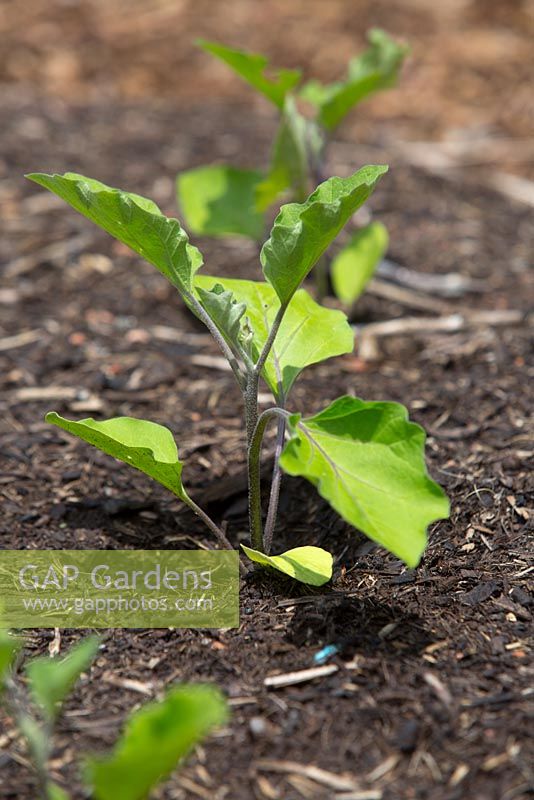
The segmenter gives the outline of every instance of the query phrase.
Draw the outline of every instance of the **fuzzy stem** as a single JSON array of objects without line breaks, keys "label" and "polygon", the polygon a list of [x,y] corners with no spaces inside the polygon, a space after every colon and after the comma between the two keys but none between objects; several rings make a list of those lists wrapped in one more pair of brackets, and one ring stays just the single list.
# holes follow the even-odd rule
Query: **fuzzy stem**
[{"label": "fuzzy stem", "polygon": [[252,548],[263,551],[263,540],[261,510],[261,493],[259,459],[260,453],[252,453],[255,432],[259,423],[258,416],[258,401],[259,383],[261,372],[273,345],[287,307],[287,302],[279,308],[268,336],[253,370],[248,372],[244,398],[247,440],[249,521]]},{"label": "fuzzy stem", "polygon": [[288,306],[288,301],[280,305],[267,339],[256,363],[254,367],[254,372],[258,379],[264,366],[268,356],[271,350]]},{"label": "fuzzy stem", "polygon": [[265,553],[268,555],[271,549],[273,536],[277,518],[280,489],[282,474],[279,461],[281,453],[283,448],[286,428],[286,422],[284,418],[278,419],[278,427],[276,445],[274,457],[274,464],[271,483],[268,511],[265,525],[264,538],[264,543]]},{"label": "fuzzy stem", "polygon": [[249,445],[248,454],[249,498],[250,528],[252,548],[264,552],[261,501],[261,483],[260,462],[262,441],[266,426],[269,420],[276,416],[280,417],[285,421],[289,416],[289,412],[277,407],[273,407],[264,411],[259,417]]}]

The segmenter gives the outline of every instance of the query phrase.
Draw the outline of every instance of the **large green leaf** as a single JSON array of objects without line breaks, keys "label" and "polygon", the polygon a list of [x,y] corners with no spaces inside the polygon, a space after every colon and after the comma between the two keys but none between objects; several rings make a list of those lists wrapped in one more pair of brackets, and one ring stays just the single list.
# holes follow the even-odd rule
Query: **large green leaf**
[{"label": "large green leaf", "polygon": [[256,201],[259,209],[265,210],[287,189],[292,189],[292,199],[299,201],[306,199],[308,191],[309,171],[307,142],[310,123],[298,112],[293,97],[287,96],[283,112],[273,148],[270,168],[266,178],[256,187]]},{"label": "large green leaf", "polygon": [[388,231],[381,222],[373,222],[361,229],[352,236],[350,242],[340,251],[336,255],[331,264],[331,277],[335,294],[345,305],[351,305],[360,297],[379,263],[387,251],[388,243]]},{"label": "large green leaf", "polygon": [[284,100],[287,94],[300,81],[301,71],[284,69],[276,70],[271,70],[271,77],[266,76],[267,59],[261,55],[242,51],[204,40],[198,40],[197,44],[203,49],[218,58],[232,68],[236,73],[280,108],[284,106]]},{"label": "large green leaf", "polygon": [[72,649],[64,659],[52,659],[45,657],[36,658],[29,662],[26,668],[26,672],[30,682],[32,696],[49,720],[54,720],[59,710],[61,702],[66,698],[83,671],[88,668],[97,652],[100,640],[96,637],[88,637]]},{"label": "large green leaf", "polygon": [[256,208],[256,191],[263,178],[262,173],[252,170],[239,169],[226,165],[210,165],[180,173],[177,178],[177,190],[178,200],[188,226],[195,234],[217,236],[234,234],[260,240],[264,229],[264,216]]},{"label": "large green leaf", "polygon": [[421,427],[408,421],[406,409],[401,404],[386,402],[366,402],[346,395],[338,399],[320,413],[305,419],[296,414],[289,419],[292,436],[279,459],[283,470],[291,475],[300,475],[310,480],[343,518],[413,567],[417,565],[427,543],[426,528],[432,521],[448,517],[449,505],[444,492],[427,474],[424,459],[425,433]]},{"label": "large green leaf", "polygon": [[332,555],[323,549],[312,546],[304,546],[291,549],[277,556],[270,556],[241,544],[247,556],[253,561],[263,566],[272,568],[308,585],[320,586],[327,582],[331,579],[333,562]]},{"label": "large green leaf", "polygon": [[[270,389],[276,397],[287,396],[297,376],[305,367],[332,357],[351,352],[354,344],[354,335],[346,317],[342,312],[325,308],[314,301],[305,290],[298,290],[291,299],[262,374]],[[237,316],[244,304],[246,310],[241,318],[241,329],[234,334],[234,344],[243,347],[246,340],[252,356],[256,360],[266,341],[277,312],[280,307],[280,302],[273,288],[268,283],[233,279],[218,279],[200,275],[195,279],[202,302],[206,291],[218,282],[233,298]]]},{"label": "large green leaf", "polygon": [[355,211],[367,200],[379,179],[387,170],[387,166],[365,166],[348,178],[333,177],[319,185],[303,204],[292,203],[282,206],[272,228],[270,237],[262,248],[261,258],[264,274],[276,291],[282,303],[287,303],[306,276]]},{"label": "large green leaf", "polygon": [[146,706],[132,715],[123,734],[109,757],[89,759],[86,768],[86,777],[93,790],[96,800],[145,800],[153,787],[170,774],[177,764],[213,727],[223,724],[227,718],[227,706],[222,694],[214,687],[206,685],[183,685],[171,690],[164,700]]},{"label": "large green leaf", "polygon": [[143,472],[164,486],[183,500],[188,498],[182,483],[181,475],[183,466],[179,459],[177,447],[172,434],[167,428],[153,422],[129,417],[119,417],[97,422],[91,418],[74,421],[63,418],[55,412],[48,412],[45,417],[46,421],[55,425],[91,444],[107,454]]},{"label": "large green leaf", "polygon": [[6,629],[0,628],[0,692],[2,692],[7,674],[8,675],[15,657],[22,645],[22,639],[13,635]]},{"label": "large green leaf", "polygon": [[380,29],[372,29],[368,34],[369,48],[350,62],[347,78],[345,80],[326,85],[314,80],[304,86],[301,93],[304,98],[318,107],[318,120],[326,128],[330,130],[336,127],[353,107],[371,94],[395,85],[403,61],[408,51],[405,45],[399,44]]},{"label": "large green leaf", "polygon": [[164,216],[154,202],[137,195],[112,188],[98,181],[73,173],[66,173],[62,176],[33,173],[26,177],[53,192],[94,223],[131,248],[158,269],[174,285],[183,292],[190,293],[194,274],[202,264],[202,257],[197,248],[189,244],[187,235],[177,220]]}]

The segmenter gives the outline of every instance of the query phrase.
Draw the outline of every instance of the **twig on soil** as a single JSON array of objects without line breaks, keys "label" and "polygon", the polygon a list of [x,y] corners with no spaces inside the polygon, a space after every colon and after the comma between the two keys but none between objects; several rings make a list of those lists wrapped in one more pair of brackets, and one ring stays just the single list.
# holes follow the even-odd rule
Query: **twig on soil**
[{"label": "twig on soil", "polygon": [[490,164],[498,164],[504,160],[521,162],[530,161],[534,156],[534,139],[496,138],[486,136],[475,138],[435,142],[429,141],[397,141],[394,146],[409,162],[417,166],[438,169],[466,166],[472,166]]},{"label": "twig on soil", "polygon": [[214,356],[206,354],[195,354],[190,357],[190,363],[194,365],[227,372],[231,371],[231,367],[225,357],[219,356]]},{"label": "twig on soil", "polygon": [[181,775],[176,778],[176,781],[180,787],[186,790],[190,793],[205,800],[213,800],[213,790],[210,788],[205,788],[201,786],[185,776]]},{"label": "twig on soil", "polygon": [[0,340],[0,352],[3,352],[25,346],[42,338],[43,334],[42,330],[38,329],[28,330],[12,336],[5,337]]},{"label": "twig on soil", "polygon": [[36,386],[32,387],[23,387],[15,391],[12,395],[17,402],[26,402],[60,400],[74,400],[79,398],[83,391],[76,387],[53,385],[45,387]]},{"label": "twig on soil", "polygon": [[[401,150],[407,162],[433,173],[436,173],[447,179],[458,180],[459,171],[465,169],[466,161],[465,157],[458,157],[458,153],[448,152],[444,149],[445,143],[423,146],[424,143],[402,143]],[[488,187],[510,199],[534,207],[534,181],[509,173],[499,171],[481,178],[477,174],[471,178],[469,182]],[[486,163],[497,163],[502,160],[494,155],[491,159],[485,158]],[[477,165],[485,162],[479,159],[471,158],[471,164]],[[507,159],[513,152],[515,145],[507,151]],[[530,142],[530,155],[532,151],[532,142]],[[520,162],[526,159],[522,157],[517,160]]]},{"label": "twig on soil", "polygon": [[534,206],[534,182],[530,180],[508,173],[499,172],[488,177],[487,185],[507,197],[527,205]]},{"label": "twig on soil", "polygon": [[359,356],[364,360],[369,361],[376,360],[379,356],[377,339],[405,335],[456,332],[472,328],[489,326],[496,327],[519,325],[524,322],[529,322],[528,316],[524,312],[517,310],[489,310],[472,312],[466,311],[436,318],[432,317],[407,317],[359,326],[354,326],[356,334],[356,348]]},{"label": "twig on soil", "polygon": [[427,671],[422,675],[425,681],[440,701],[446,708],[450,708],[453,704],[454,700],[449,690],[434,673]]},{"label": "twig on soil", "polygon": [[26,255],[21,256],[13,261],[6,267],[5,274],[6,278],[11,278],[18,277],[29,272],[41,264],[46,261],[54,261],[71,256],[83,250],[93,241],[93,237],[91,237],[86,234],[81,234],[66,241],[55,242]]},{"label": "twig on soil", "polygon": [[305,669],[284,674],[266,677],[263,684],[268,688],[281,688],[292,685],[313,680],[320,677],[325,677],[335,673],[340,668],[336,665],[333,664]]},{"label": "twig on soil", "polygon": [[434,312],[438,314],[449,314],[454,311],[454,307],[448,302],[425,295],[407,288],[401,287],[385,281],[375,278],[368,285],[366,291],[378,297],[395,302],[407,307],[428,312]]},{"label": "twig on soil", "polygon": [[148,331],[155,339],[168,342],[195,345],[201,345],[213,342],[212,338],[209,334],[199,333],[193,333],[169,326],[165,325],[154,325],[147,328]]},{"label": "twig on soil", "polygon": [[393,754],[382,762],[369,773],[366,778],[367,781],[372,782],[379,780],[395,768],[400,758],[399,754]]},{"label": "twig on soil", "polygon": [[359,791],[359,786],[353,778],[347,776],[343,777],[336,774],[312,765],[304,765],[297,762],[281,760],[262,759],[253,763],[258,770],[285,774],[294,774],[306,777],[318,784],[329,788],[339,792]]},{"label": "twig on soil", "polygon": [[391,281],[409,289],[450,298],[454,298],[473,292],[479,293],[488,291],[487,282],[475,279],[463,274],[454,272],[442,274],[427,273],[405,267],[389,259],[383,259],[379,264],[376,272],[377,276]]}]

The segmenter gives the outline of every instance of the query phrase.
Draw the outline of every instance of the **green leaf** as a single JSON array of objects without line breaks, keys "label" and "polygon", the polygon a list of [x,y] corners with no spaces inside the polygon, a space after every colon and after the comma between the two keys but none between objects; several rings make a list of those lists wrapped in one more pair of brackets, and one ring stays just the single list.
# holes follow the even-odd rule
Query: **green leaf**
[{"label": "green leaf", "polygon": [[26,714],[22,714],[18,719],[18,724],[21,732],[27,743],[28,749],[35,765],[39,771],[44,771],[46,767],[49,754],[50,742],[42,726],[34,719]]},{"label": "green leaf", "polygon": [[74,173],[66,173],[62,176],[33,173],[26,177],[53,192],[94,223],[128,246],[157,268],[181,292],[190,293],[194,274],[202,264],[202,257],[198,249],[188,243],[188,237],[178,221],[163,215],[155,203],[138,195],[111,188],[100,182]]},{"label": "green leaf", "polygon": [[266,68],[269,62],[264,56],[234,49],[212,42],[198,40],[197,44],[205,51],[218,58],[229,66],[242,78],[280,108],[283,107],[285,96],[300,81],[301,71],[283,69],[271,71],[271,77],[266,76]]},{"label": "green leaf", "polygon": [[[263,378],[277,399],[287,396],[296,378],[305,367],[332,357],[351,352],[354,344],[354,335],[346,317],[342,312],[325,308],[314,301],[306,291],[301,289],[293,295],[262,373]],[[196,283],[202,303],[206,294],[201,294],[204,288],[212,287],[214,283],[219,283],[231,296],[236,304],[236,316],[244,305],[247,309],[241,317],[241,328],[239,332],[234,331],[233,343],[243,348],[246,342],[252,357],[255,362],[267,339],[277,312],[280,307],[280,302],[273,288],[268,283],[233,279],[207,277],[197,276]]]},{"label": "green leaf", "polygon": [[304,419],[297,415],[290,417],[291,438],[281,455],[280,464],[286,473],[305,477],[313,483],[319,492],[345,520],[413,567],[417,565],[427,543],[426,528],[431,522],[448,517],[449,505],[444,492],[427,474],[424,459],[425,432],[421,427],[408,421],[406,409],[401,404],[386,402],[367,402],[345,395],[314,416]]},{"label": "green leaf", "polygon": [[260,255],[264,274],[276,291],[282,303],[287,303],[306,276],[352,215],[369,197],[379,179],[387,170],[387,166],[365,166],[348,178],[332,177],[318,186],[303,204],[292,203],[282,206],[273,226],[270,237],[263,247]]},{"label": "green leaf", "polygon": [[337,297],[347,305],[351,305],[360,297],[379,263],[386,253],[389,239],[387,230],[381,222],[372,222],[354,234],[349,242],[333,259],[331,265],[331,274],[334,291]]},{"label": "green leaf", "polygon": [[109,757],[90,759],[87,764],[86,776],[93,789],[96,800],[144,800],[155,785],[168,776],[182,758],[187,755],[196,743],[203,739],[212,728],[225,723],[227,716],[227,706],[222,694],[214,687],[206,685],[183,685],[171,690],[163,701],[149,704],[131,716],[123,734]]},{"label": "green leaf", "polygon": [[56,784],[49,783],[47,787],[48,800],[70,800],[70,796],[60,787]]},{"label": "green leaf", "polygon": [[[210,290],[203,288],[201,283],[197,283],[197,293],[202,305],[225,338],[229,345],[245,359],[249,357],[249,349],[241,321],[246,309],[245,303],[237,302],[231,290],[226,290],[221,283],[215,283]],[[213,282],[213,277],[204,283]]]},{"label": "green leaf", "polygon": [[5,680],[9,673],[16,655],[22,646],[22,639],[11,634],[8,630],[0,628],[0,693],[3,691]]},{"label": "green leaf", "polygon": [[380,29],[373,29],[368,34],[369,48],[350,62],[347,79],[326,86],[318,81],[311,81],[302,88],[301,96],[319,109],[318,120],[326,129],[331,130],[337,126],[351,109],[371,94],[395,85],[403,61],[408,51],[408,47],[398,43]]},{"label": "green leaf", "polygon": [[332,576],[332,568],[333,560],[331,554],[320,548],[312,546],[304,546],[291,549],[277,556],[268,556],[254,549],[241,545],[247,556],[253,561],[263,566],[270,567],[308,585],[321,586],[330,580]]},{"label": "green leaf", "polygon": [[181,478],[183,464],[179,460],[176,443],[171,432],[163,426],[149,421],[128,417],[120,417],[99,421],[90,418],[74,421],[63,418],[55,412],[49,412],[44,419],[91,444],[107,454],[143,472],[164,486],[183,500],[188,500]]},{"label": "green leaf", "polygon": [[291,189],[293,193],[293,199],[300,201],[304,200],[308,192],[309,168],[307,150],[308,128],[314,123],[309,123],[298,111],[293,98],[289,96],[285,100],[284,108],[274,145],[269,173],[262,182],[258,184],[256,191],[256,199],[257,207],[261,210],[265,210],[287,189]]},{"label": "green leaf", "polygon": [[46,718],[53,721],[57,716],[60,705],[72,689],[79,678],[81,673],[89,667],[98,650],[100,640],[96,637],[88,637],[71,649],[67,656],[60,660],[47,657],[36,658],[29,662],[26,668],[26,672],[29,679],[33,698],[43,711]]},{"label": "green leaf", "polygon": [[264,227],[264,216],[256,208],[256,191],[263,178],[262,173],[252,170],[239,169],[226,165],[210,165],[180,173],[177,178],[177,194],[179,203],[189,228],[196,234],[216,236],[236,234],[258,240],[262,238]]}]

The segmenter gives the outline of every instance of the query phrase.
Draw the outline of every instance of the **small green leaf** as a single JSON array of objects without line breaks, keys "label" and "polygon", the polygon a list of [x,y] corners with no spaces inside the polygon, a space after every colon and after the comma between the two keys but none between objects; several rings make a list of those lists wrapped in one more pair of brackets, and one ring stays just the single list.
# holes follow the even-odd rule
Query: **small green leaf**
[{"label": "small green leaf", "polygon": [[305,477],[315,485],[318,491],[345,520],[413,567],[417,565],[427,543],[426,528],[431,522],[448,517],[449,503],[443,491],[427,474],[424,459],[425,432],[421,427],[408,421],[406,409],[400,404],[388,402],[365,402],[357,398],[346,396],[338,399],[320,413],[306,419],[294,414],[290,419],[291,439],[286,445],[280,460],[281,467],[286,473]]},{"label": "small green leaf", "polygon": [[49,748],[50,744],[47,736],[42,726],[34,719],[26,714],[22,714],[18,719],[19,728],[23,736],[26,740],[28,748],[35,766],[41,771],[45,770],[49,754]]},{"label": "small green leaf", "polygon": [[121,737],[109,757],[89,759],[86,769],[86,777],[92,787],[96,800],[145,800],[152,788],[169,775],[181,759],[216,726],[224,724],[227,718],[227,707],[224,697],[216,688],[208,685],[183,685],[171,690],[163,701],[149,704],[131,716]]},{"label": "small green leaf", "polygon": [[309,272],[349,219],[372,193],[378,180],[387,170],[387,166],[365,166],[348,178],[332,177],[318,186],[303,204],[292,203],[282,206],[273,226],[270,237],[261,250],[261,258],[264,274],[276,291],[282,303],[286,304]]},{"label": "small green leaf", "polygon": [[326,86],[318,81],[311,81],[304,86],[300,95],[319,109],[318,120],[326,129],[331,130],[337,126],[352,108],[373,93],[394,86],[408,49],[405,45],[399,44],[380,29],[372,29],[368,35],[370,47],[359,56],[350,62],[347,79]]},{"label": "small green leaf", "polygon": [[210,165],[180,173],[177,178],[177,194],[179,203],[189,228],[196,234],[217,236],[234,234],[260,240],[264,229],[264,216],[256,208],[256,191],[263,178],[262,173],[252,170],[239,169],[225,165]]},{"label": "small green leaf", "polygon": [[[352,351],[354,344],[354,335],[346,317],[342,312],[325,308],[314,301],[306,291],[302,289],[293,294],[263,371],[262,376],[277,399],[287,396],[296,378],[305,367]],[[249,334],[251,340],[248,347],[255,362],[266,341],[277,312],[280,307],[280,302],[273,288],[268,283],[225,278],[219,279],[197,275],[196,283],[201,300],[206,296],[201,291],[219,282],[235,301],[236,315],[244,305],[246,310],[241,318],[241,328],[239,332],[234,331],[233,343],[242,348]]]},{"label": "small green leaf", "polygon": [[301,71],[283,69],[271,71],[272,78],[265,75],[268,61],[264,56],[226,47],[217,43],[201,40],[196,43],[205,51],[220,59],[242,78],[280,108],[283,107],[285,96],[300,81]]},{"label": "small green leaf", "polygon": [[229,345],[245,359],[249,354],[241,321],[246,309],[245,303],[237,302],[232,292],[226,289],[219,283],[215,283],[209,291],[197,283],[197,292],[202,305],[225,338]]},{"label": "small green leaf", "polygon": [[49,783],[47,787],[48,800],[70,800],[70,796],[60,787],[56,784]]},{"label": "small green leaf", "polygon": [[164,486],[183,500],[188,500],[181,478],[183,464],[179,460],[176,443],[171,432],[163,426],[149,421],[127,417],[121,417],[100,421],[90,418],[74,421],[63,418],[55,412],[50,412],[45,417],[46,421],[53,424],[91,444],[107,454],[143,472]]},{"label": "small green leaf", "polygon": [[0,628],[0,693],[3,691],[5,680],[9,673],[16,655],[22,645],[22,639],[13,635],[6,629]]},{"label": "small green leaf", "polygon": [[321,586],[330,580],[332,576],[332,568],[333,560],[331,554],[320,548],[312,546],[298,547],[287,551],[277,556],[268,556],[254,549],[241,545],[247,556],[253,561],[263,566],[270,567],[308,585]]},{"label": "small green leaf", "polygon": [[314,123],[309,123],[298,111],[293,98],[289,96],[285,100],[284,108],[274,145],[269,173],[256,189],[256,199],[257,207],[261,210],[265,210],[287,189],[291,189],[295,200],[302,201],[306,198],[308,191],[309,170],[307,150],[308,128]]},{"label": "small green leaf", "polygon": [[111,188],[100,182],[74,173],[66,173],[62,176],[33,173],[26,177],[53,192],[94,223],[128,246],[157,268],[181,292],[190,293],[194,274],[202,264],[202,257],[197,248],[189,244],[188,237],[177,220],[165,217],[153,202],[138,195]]},{"label": "small green leaf", "polygon": [[379,263],[386,253],[389,239],[387,230],[381,222],[372,222],[354,234],[348,244],[336,254],[331,264],[331,274],[334,291],[337,297],[346,305],[351,305],[360,297],[369,281],[372,277]]},{"label": "small green leaf", "polygon": [[64,659],[52,659],[48,657],[36,658],[29,662],[26,668],[26,672],[30,682],[32,696],[43,711],[47,719],[54,721],[59,711],[60,705],[72,689],[79,678],[81,673],[89,667],[98,650],[100,640],[96,637],[88,637],[73,648]]}]

